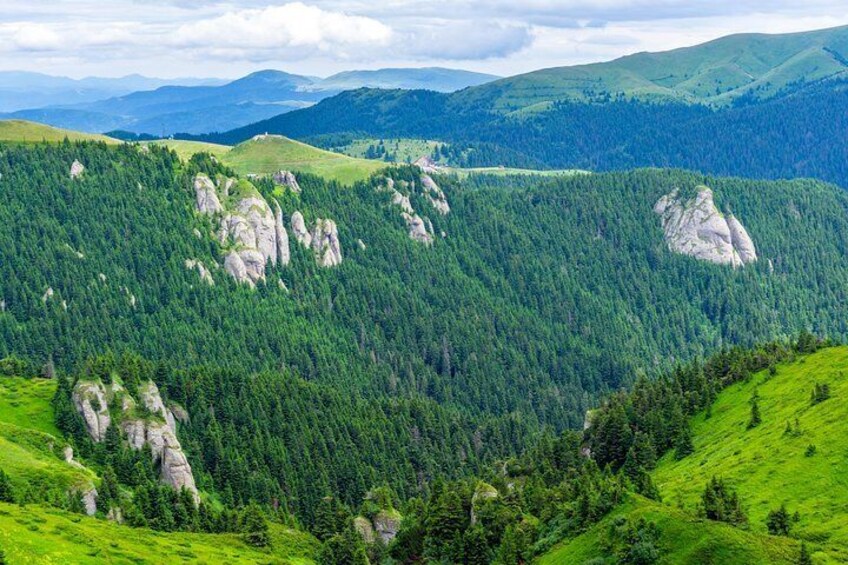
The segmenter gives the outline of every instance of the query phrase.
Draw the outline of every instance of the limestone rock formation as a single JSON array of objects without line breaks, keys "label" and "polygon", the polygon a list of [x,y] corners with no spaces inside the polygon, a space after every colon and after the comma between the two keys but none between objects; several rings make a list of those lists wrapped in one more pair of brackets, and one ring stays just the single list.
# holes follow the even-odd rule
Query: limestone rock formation
[{"label": "limestone rock formation", "polygon": [[312,238],[310,233],[306,227],[305,221],[303,216],[300,211],[296,211],[292,214],[291,221],[291,227],[296,240],[305,247],[310,247]]},{"label": "limestone rock formation", "polygon": [[265,277],[267,263],[276,265],[279,260],[286,265],[289,259],[288,236],[283,225],[281,212],[276,202],[276,214],[255,187],[248,181],[221,177],[214,181],[199,173],[195,178],[196,205],[199,212],[219,219],[217,237],[221,245],[228,250],[224,263],[225,270],[238,281],[253,286]]},{"label": "limestone rock formation", "polygon": [[342,263],[342,251],[338,236],[338,231],[336,223],[332,220],[328,219],[317,219],[312,233],[311,244],[316,256],[316,260],[321,267],[331,267],[336,266]]},{"label": "limestone rock formation", "polygon": [[91,516],[95,515],[97,510],[97,506],[96,502],[97,500],[98,494],[97,490],[92,486],[91,488],[82,493],[82,499],[85,510],[86,515]]},{"label": "limestone rock formation", "polygon": [[757,257],[753,242],[740,222],[731,215],[728,219],[715,207],[712,190],[702,185],[694,198],[684,201],[677,189],[659,199],[654,208],[655,212],[661,216],[666,241],[670,250],[674,252],[691,256],[697,259],[723,265],[729,265],[735,268],[756,261]]},{"label": "limestone rock formation", "polygon": [[413,165],[419,167],[424,173],[429,174],[439,173],[442,169],[430,156],[422,156],[413,163]]},{"label": "limestone rock formation", "polygon": [[107,392],[100,381],[85,381],[79,380],[75,386],[72,395],[73,403],[83,419],[88,433],[95,442],[101,442],[105,438],[106,432],[111,423],[111,419],[108,408]]},{"label": "limestone rock formation", "polygon": [[375,515],[372,520],[375,533],[384,544],[390,543],[396,536],[400,528],[402,520],[400,513],[391,509],[389,510],[382,510]]},{"label": "limestone rock formation", "polygon": [[85,170],[85,167],[78,160],[74,160],[70,168],[70,175],[71,179],[75,179],[81,176]]},{"label": "limestone rock formation", "polygon": [[[121,409],[120,426],[130,447],[136,451],[149,444],[155,462],[159,467],[161,480],[176,489],[186,488],[199,500],[191,468],[176,435],[176,422],[172,413],[165,405],[158,389],[153,382],[144,383],[138,387],[138,399],[151,416],[139,416],[136,410],[137,403],[117,381],[106,387],[99,381],[79,381],[73,390],[73,400],[77,410],[83,417],[89,434],[96,443],[104,440],[107,429],[112,422],[108,410],[109,401],[120,402]],[[66,460],[73,455],[65,452]],[[96,499],[96,490],[92,495]]]},{"label": "limestone rock formation", "polygon": [[431,204],[441,215],[447,215],[450,211],[450,206],[444,193],[441,189],[429,175],[425,174],[421,176],[421,185]]},{"label": "limestone rock formation", "polygon": [[422,218],[417,215],[411,215],[403,211],[402,216],[406,222],[409,232],[409,237],[415,241],[421,242],[426,245],[431,245],[434,239],[431,231],[428,231],[427,226]]},{"label": "limestone rock formation", "polygon": [[197,174],[194,180],[194,186],[196,198],[197,209],[202,213],[210,215],[224,211],[217,194],[215,185],[209,177],[203,174]]},{"label": "limestone rock formation", "polygon": [[291,171],[281,170],[273,175],[273,180],[276,184],[287,187],[296,193],[300,193],[301,189],[295,176]]}]

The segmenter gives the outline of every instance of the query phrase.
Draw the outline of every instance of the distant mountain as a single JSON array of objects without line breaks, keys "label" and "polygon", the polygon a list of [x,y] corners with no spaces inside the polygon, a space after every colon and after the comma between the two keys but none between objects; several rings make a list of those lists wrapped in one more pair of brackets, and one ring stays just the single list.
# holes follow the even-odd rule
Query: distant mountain
[{"label": "distant mountain", "polygon": [[828,79],[848,77],[848,26],[815,31],[789,34],[741,34],[728,36],[696,46],[657,53],[639,53],[603,63],[546,69],[499,80],[455,95],[456,102],[466,105],[483,104],[503,112],[507,112],[560,100],[588,100],[609,95],[631,97],[647,100],[668,100],[715,105],[727,105],[742,97],[761,99],[772,97],[789,87]]},{"label": "distant mountain", "polygon": [[492,75],[459,70],[440,68],[431,68],[411,69],[396,68],[370,71],[349,71],[330,76],[315,85],[322,91],[339,91],[350,90],[365,87],[387,89],[420,89],[441,92],[454,92],[468,87],[481,85],[498,79],[499,77]]},{"label": "distant mountain", "polygon": [[8,113],[2,117],[41,121],[55,126],[91,132],[101,132],[119,129],[137,133],[168,135],[179,132],[195,134],[228,130],[308,106],[347,89],[365,86],[422,89],[449,92],[495,79],[494,76],[449,69],[430,68],[426,69],[389,69],[373,71],[351,71],[323,79],[301,76],[273,70],[260,71],[223,85],[156,85],[155,89],[146,88],[132,93],[125,92],[100,100],[91,99],[78,103],[71,99],[40,108],[32,108]]},{"label": "distant mountain", "polygon": [[0,112],[12,112],[23,109],[56,105],[80,104],[117,96],[140,90],[151,90],[168,84],[187,86],[214,85],[223,82],[218,79],[191,78],[169,79],[152,78],[139,75],[130,75],[118,78],[91,77],[79,79],[28,72],[14,71],[1,71],[0,76]]}]

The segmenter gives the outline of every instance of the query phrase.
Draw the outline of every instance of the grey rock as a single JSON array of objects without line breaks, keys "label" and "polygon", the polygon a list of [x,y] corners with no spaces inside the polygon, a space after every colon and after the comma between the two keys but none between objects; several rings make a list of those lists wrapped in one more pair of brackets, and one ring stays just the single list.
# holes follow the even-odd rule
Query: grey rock
[{"label": "grey rock", "polygon": [[372,525],[364,516],[357,516],[354,520],[354,527],[366,544],[372,544],[375,540],[374,530]]},{"label": "grey rock", "polygon": [[306,227],[305,221],[303,216],[300,211],[296,211],[292,214],[291,221],[291,228],[296,240],[302,245],[307,248],[311,247],[312,238],[311,234]]},{"label": "grey rock", "polygon": [[403,212],[410,214],[414,214],[415,212],[411,204],[409,196],[404,195],[396,190],[394,190],[392,194],[392,204],[400,207]]},{"label": "grey rock", "polygon": [[73,390],[72,397],[74,404],[84,421],[88,432],[93,441],[100,442],[104,439],[107,430],[111,423],[111,419],[108,408],[107,393],[102,383],[98,381],[78,381]]},{"label": "grey rock", "polygon": [[424,173],[431,174],[437,173],[443,170],[443,167],[440,166],[428,156],[422,156],[413,163],[413,164],[421,169]]},{"label": "grey rock", "polygon": [[273,180],[276,184],[287,187],[296,193],[300,193],[301,189],[295,176],[292,172],[283,170],[281,170],[273,175]]},{"label": "grey rock", "polygon": [[245,264],[238,252],[234,251],[228,254],[225,258],[224,265],[224,269],[238,282],[253,285],[252,281],[247,274],[247,269]]},{"label": "grey rock", "polygon": [[195,177],[194,182],[194,187],[196,198],[196,204],[198,211],[204,214],[210,215],[219,213],[223,211],[223,207],[218,197],[215,184],[207,175],[198,173]]},{"label": "grey rock", "polygon": [[450,213],[450,206],[444,193],[441,189],[429,175],[425,174],[421,176],[421,184],[423,189],[426,194],[429,201],[434,208],[442,215],[446,215]]},{"label": "grey rock", "polygon": [[728,221],[715,206],[712,192],[709,188],[702,186],[695,197],[686,201],[681,198],[677,189],[659,199],[654,208],[655,212],[660,215],[667,245],[671,251],[691,256],[697,259],[723,265],[729,265],[735,268],[756,260],[753,243],[742,225],[732,217],[736,239]]},{"label": "grey rock", "polygon": [[381,510],[372,519],[375,533],[384,544],[390,543],[396,536],[401,527],[402,517],[397,511],[391,510]]},{"label": "grey rock", "polygon": [[191,418],[185,408],[178,404],[170,401],[168,407],[174,419],[178,421],[183,424],[188,424]]},{"label": "grey rock", "polygon": [[85,167],[78,160],[74,160],[70,168],[70,175],[71,179],[75,179],[81,176],[85,172]]},{"label": "grey rock", "polygon": [[176,422],[170,410],[166,407],[156,384],[150,380],[138,387],[138,395],[139,399],[146,409],[152,413],[159,415],[166,423],[173,433],[176,433]]},{"label": "grey rock", "polygon": [[95,515],[97,511],[97,506],[96,502],[97,500],[98,494],[97,490],[92,486],[91,488],[82,493],[82,499],[86,514],[89,516]]},{"label": "grey rock", "polygon": [[317,219],[312,233],[311,244],[316,256],[317,264],[323,267],[332,267],[341,264],[343,260],[341,246],[338,236],[338,231],[336,223],[332,220],[328,219]]},{"label": "grey rock", "polygon": [[428,232],[427,227],[423,219],[417,215],[411,215],[403,211],[402,216],[407,224],[409,237],[413,240],[427,245],[431,245],[434,239],[432,233]]},{"label": "grey rock", "polygon": [[215,282],[210,271],[201,261],[194,259],[185,259],[185,267],[190,270],[197,270],[200,277],[201,281],[211,286],[215,286]]}]

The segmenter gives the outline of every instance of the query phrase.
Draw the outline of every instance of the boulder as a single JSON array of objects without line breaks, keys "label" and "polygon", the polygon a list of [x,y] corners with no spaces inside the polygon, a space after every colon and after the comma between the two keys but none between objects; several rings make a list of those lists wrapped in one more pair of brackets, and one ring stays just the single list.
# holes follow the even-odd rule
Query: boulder
[{"label": "boulder", "polygon": [[194,183],[194,187],[196,199],[196,206],[199,212],[204,214],[211,215],[219,213],[223,211],[223,207],[218,196],[215,185],[209,177],[201,173],[195,175]]},{"label": "boulder", "polygon": [[432,233],[428,232],[427,227],[423,219],[417,215],[411,215],[403,211],[402,216],[407,224],[409,237],[413,240],[427,245],[431,245],[434,239]]},{"label": "boulder", "polygon": [[247,269],[245,264],[238,252],[232,251],[225,257],[224,268],[237,282],[253,285],[253,284],[250,278],[247,274]]},{"label": "boulder", "polygon": [[138,395],[139,399],[146,409],[152,413],[159,415],[173,432],[176,433],[176,422],[170,410],[165,405],[162,399],[157,385],[152,381],[148,381],[138,387]]},{"label": "boulder", "polygon": [[200,277],[201,281],[211,286],[215,286],[215,282],[211,274],[211,273],[201,261],[193,259],[185,259],[185,265],[187,269],[192,270],[196,269]]},{"label": "boulder", "polygon": [[670,251],[691,256],[697,259],[736,268],[757,260],[753,243],[741,223],[731,216],[730,221],[715,207],[712,190],[702,185],[695,196],[688,200],[684,200],[677,189],[659,199],[654,208],[655,212],[661,216],[665,238]]},{"label": "boulder", "polygon": [[429,175],[425,174],[420,177],[422,188],[432,206],[442,215],[447,215],[450,211],[450,206],[444,193],[441,189]]},{"label": "boulder", "polygon": [[296,193],[300,193],[301,189],[295,176],[293,173],[289,171],[281,170],[273,175],[273,180],[276,184],[287,187]]},{"label": "boulder", "polygon": [[318,219],[313,230],[311,240],[311,244],[316,256],[317,264],[323,267],[331,267],[336,266],[342,263],[342,256],[341,245],[338,236],[338,231],[336,223],[332,220],[328,219]]},{"label": "boulder", "polygon": [[85,513],[89,516],[95,515],[97,511],[97,507],[96,500],[97,502],[98,492],[93,486],[85,491],[81,493],[83,505],[85,509]]},{"label": "boulder", "polygon": [[291,228],[296,240],[302,245],[307,248],[311,247],[312,237],[306,226],[303,215],[299,211],[295,211],[292,215],[291,220]]},{"label": "boulder", "polygon": [[105,388],[100,381],[81,381],[75,385],[72,396],[75,407],[82,417],[88,432],[93,441],[100,442],[105,438],[105,434],[111,423],[111,418],[109,413],[107,396]]},{"label": "boulder", "polygon": [[382,510],[375,515],[372,520],[375,533],[384,544],[390,543],[396,536],[401,527],[402,517],[396,510],[388,509],[390,510]]},{"label": "boulder", "polygon": [[85,167],[78,160],[74,160],[70,168],[70,178],[75,179],[81,176],[85,172]]}]

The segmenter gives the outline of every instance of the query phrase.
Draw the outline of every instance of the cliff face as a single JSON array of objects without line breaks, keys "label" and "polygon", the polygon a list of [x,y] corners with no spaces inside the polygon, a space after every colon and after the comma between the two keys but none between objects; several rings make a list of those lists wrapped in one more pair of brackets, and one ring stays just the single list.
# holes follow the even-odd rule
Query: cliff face
[{"label": "cliff face", "polygon": [[[423,195],[437,214],[444,215],[450,214],[450,207],[445,194],[432,178],[425,172],[421,173],[418,183],[402,181],[397,183],[391,178],[386,178],[378,190],[390,194],[390,205],[399,208],[401,216],[405,221],[410,239],[428,246],[433,244],[435,237],[432,223],[426,216],[422,217],[414,208],[409,195],[417,193]],[[423,167],[421,171],[427,171]]]},{"label": "cliff face", "polygon": [[304,247],[313,251],[317,264],[323,267],[333,267],[342,263],[343,259],[341,245],[338,234],[338,227],[334,220],[317,218],[311,231],[307,228],[305,220],[301,212],[295,211],[291,218],[292,230],[296,240]]},{"label": "cliff face", "polygon": [[[197,211],[216,220],[218,227],[216,237],[225,251],[224,266],[227,273],[238,281],[253,286],[265,277],[267,264],[277,265],[278,260],[287,265],[289,258],[288,235],[283,224],[281,212],[276,204],[276,214],[254,186],[249,181],[220,177],[214,180],[199,173],[194,180]],[[204,281],[208,279],[200,272]]]},{"label": "cliff face", "polygon": [[712,190],[702,185],[694,198],[687,200],[681,198],[677,189],[662,197],[655,205],[654,211],[661,216],[666,243],[671,251],[691,256],[697,259],[736,268],[757,261],[757,256],[754,244],[743,225],[732,215],[725,217],[715,206]]},{"label": "cliff face", "polygon": [[[155,383],[147,382],[139,386],[137,400],[130,395],[126,389],[117,382],[107,385],[97,381],[78,381],[73,390],[73,402],[85,421],[90,437],[96,442],[102,442],[110,425],[119,425],[132,449],[139,450],[149,444],[154,460],[160,468],[160,480],[178,490],[184,488],[191,492],[195,500],[199,500],[191,467],[176,435],[177,428],[175,416],[165,404]],[[119,407],[120,417],[114,422],[109,415],[109,405]],[[145,407],[143,412],[138,409],[139,405]]]}]

